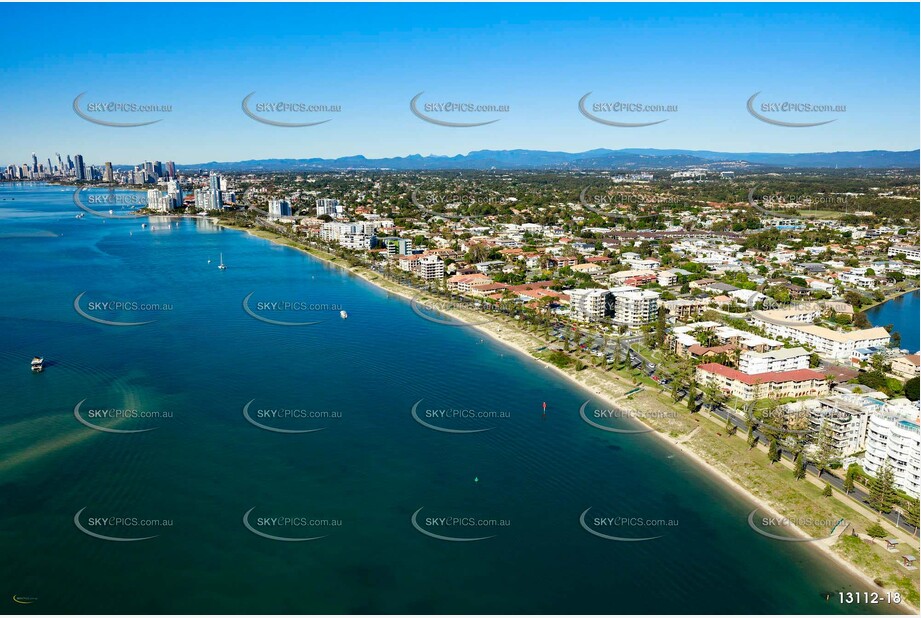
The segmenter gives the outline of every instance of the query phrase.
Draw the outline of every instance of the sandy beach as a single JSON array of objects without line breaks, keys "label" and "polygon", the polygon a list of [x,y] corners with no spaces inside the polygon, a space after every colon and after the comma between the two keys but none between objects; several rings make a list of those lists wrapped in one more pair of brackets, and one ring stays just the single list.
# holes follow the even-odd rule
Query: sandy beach
[{"label": "sandy beach", "polygon": [[[447,309],[442,312],[466,324],[460,328],[470,328],[508,347],[581,389],[589,391],[599,400],[609,406],[626,407],[624,398],[627,392],[637,387],[635,383],[613,372],[604,373],[589,367],[579,372],[565,370],[534,356],[532,352],[538,347],[547,346],[546,342],[505,321],[482,321],[482,314],[473,310],[459,309]],[[665,428],[649,422],[639,412],[634,419],[655,430],[648,433],[667,444],[732,491],[771,516],[781,518],[785,516],[771,502],[752,493],[719,467],[694,450],[694,439],[700,430],[720,431],[720,426],[703,415],[700,425],[679,435],[665,433]],[[409,301],[427,294],[397,284],[363,267],[351,268],[339,258],[333,260],[331,254],[305,248],[272,232],[231,226],[215,221],[220,224],[280,244],[286,245],[341,268],[383,290]],[[832,547],[838,539],[837,535],[831,538],[806,543],[831,559],[835,564],[866,585],[868,591],[881,590],[873,578],[836,552]],[[899,606],[906,613],[918,613],[906,600]],[[790,527],[803,538],[812,538],[805,531],[794,525]],[[898,534],[907,545],[909,539],[908,534]]]}]

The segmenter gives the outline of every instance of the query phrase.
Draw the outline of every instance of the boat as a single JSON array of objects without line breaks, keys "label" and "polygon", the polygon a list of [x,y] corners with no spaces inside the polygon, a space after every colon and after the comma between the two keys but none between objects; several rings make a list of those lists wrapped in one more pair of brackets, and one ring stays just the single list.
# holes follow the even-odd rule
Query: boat
[{"label": "boat", "polygon": [[31,362],[31,367],[32,371],[38,373],[43,371],[43,364],[44,360],[43,357],[34,356]]},{"label": "boat", "polygon": [[220,255],[220,263],[218,267],[219,269],[224,270],[226,269],[226,265],[223,262],[222,252]]},{"label": "boat", "polygon": [[340,313],[341,318],[343,319],[347,319],[348,317],[348,315],[346,311],[345,310],[341,310]]}]

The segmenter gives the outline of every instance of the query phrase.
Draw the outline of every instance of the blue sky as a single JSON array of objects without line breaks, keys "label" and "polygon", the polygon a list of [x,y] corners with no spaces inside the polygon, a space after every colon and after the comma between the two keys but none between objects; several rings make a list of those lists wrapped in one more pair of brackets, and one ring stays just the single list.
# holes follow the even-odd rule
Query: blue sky
[{"label": "blue sky", "polygon": [[[571,151],[634,147],[786,152],[919,148],[919,6],[915,4],[387,4],[282,5],[279,4],[4,4],[4,30],[0,42],[0,88],[3,125],[0,162],[24,162],[34,150],[42,160],[55,152],[84,154],[89,162],[132,163],[149,158],[186,163],[267,158],[457,154],[473,150],[522,148]],[[760,90],[759,102],[808,102],[846,106],[846,113],[772,114],[775,118],[797,121],[838,119],[820,127],[788,128],[761,122],[746,112],[746,99]],[[429,115],[450,121],[471,122],[501,118],[499,122],[470,129],[425,123],[410,112],[409,101],[422,90],[424,102],[449,101],[510,106],[508,113]],[[588,120],[577,110],[580,97],[591,91],[590,103],[622,101],[678,106],[678,111],[664,114],[597,114],[605,118],[640,122],[668,118],[668,122],[641,128],[610,127]],[[171,105],[171,113],[93,115],[108,121],[163,120],[155,125],[133,128],[106,128],[79,118],[71,108],[75,96],[86,91],[83,101]],[[254,121],[241,111],[241,99],[255,90],[252,103],[274,101],[342,106],[341,113],[261,114],[290,123],[333,119],[324,125],[283,129]]]}]

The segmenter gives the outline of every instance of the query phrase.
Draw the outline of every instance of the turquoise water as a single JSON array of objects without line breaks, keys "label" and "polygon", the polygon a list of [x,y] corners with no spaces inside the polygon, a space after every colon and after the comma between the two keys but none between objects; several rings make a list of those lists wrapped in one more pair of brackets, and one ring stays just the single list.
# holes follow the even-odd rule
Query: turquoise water
[{"label": "turquoise water", "polygon": [[901,338],[900,347],[914,353],[918,352],[921,347],[921,334],[919,330],[921,326],[921,299],[918,290],[892,299],[867,311],[867,317],[874,326],[886,326],[890,324],[894,324],[894,331],[900,332]]},{"label": "turquoise water", "polygon": [[[826,593],[863,587],[804,544],[779,542],[752,532],[746,520],[753,506],[651,436],[605,433],[581,421],[578,410],[590,396],[529,359],[467,330],[425,321],[406,302],[300,252],[199,221],[142,221],[77,217],[70,191],[56,186],[0,185],[0,260],[4,264],[0,329],[0,496],[0,578],[8,595],[37,599],[11,610],[78,613],[489,613],[823,613],[885,610],[826,601]],[[490,420],[422,419],[451,429],[493,429],[464,435],[433,431],[414,421],[410,410],[421,399],[420,408],[502,412]],[[172,413],[170,417],[108,420],[90,416],[103,408]],[[243,310],[243,299],[251,293],[249,309],[279,321],[317,321],[312,326],[286,327],[258,321]],[[651,541],[618,543],[587,533],[578,519],[591,506],[590,525],[606,534]],[[274,419],[257,414],[273,408],[340,416]],[[593,517],[628,517],[662,521],[607,528]],[[419,526],[438,535],[482,540],[450,543],[418,532],[411,520],[420,507]],[[428,517],[474,517],[476,526],[440,526]],[[313,433],[281,434],[258,428],[242,416],[251,401],[250,416],[261,424]],[[271,311],[258,303],[305,302],[312,310]],[[119,434],[97,431],[76,421],[74,409],[81,400],[80,417],[101,427],[144,433]],[[253,508],[249,523],[263,534],[314,541],[284,542],[261,537],[244,527],[243,516]],[[97,320],[152,323],[127,327],[100,324],[78,314],[73,303],[82,293],[77,307]],[[35,353],[46,358],[46,372],[33,376],[27,364]],[[153,538],[130,542],[100,540],[78,530],[74,517],[89,532],[115,538]],[[160,521],[160,525],[113,524],[113,518]],[[259,517],[290,517],[296,521],[279,527]],[[132,303],[159,305],[159,310],[134,310]],[[122,302],[118,311],[93,305]],[[222,253],[227,271],[215,268]]]}]

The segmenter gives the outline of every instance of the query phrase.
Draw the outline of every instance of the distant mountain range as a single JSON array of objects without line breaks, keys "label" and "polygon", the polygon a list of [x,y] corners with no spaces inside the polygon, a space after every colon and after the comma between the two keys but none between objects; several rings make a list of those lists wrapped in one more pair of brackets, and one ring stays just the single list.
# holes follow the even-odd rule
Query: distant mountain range
[{"label": "distant mountain range", "polygon": [[782,168],[899,168],[918,169],[921,161],[919,150],[907,151],[885,151],[881,150],[849,152],[807,153],[733,153],[697,150],[657,149],[597,149],[579,153],[533,150],[482,150],[454,156],[412,155],[401,157],[370,159],[360,155],[329,159],[318,158],[296,159],[265,159],[234,162],[215,162],[178,166],[188,170],[259,171],[322,171],[358,169],[363,170],[385,169],[396,170],[539,170],[543,169],[594,170],[629,170],[672,169],[693,166],[704,166],[729,169],[741,165]]}]

